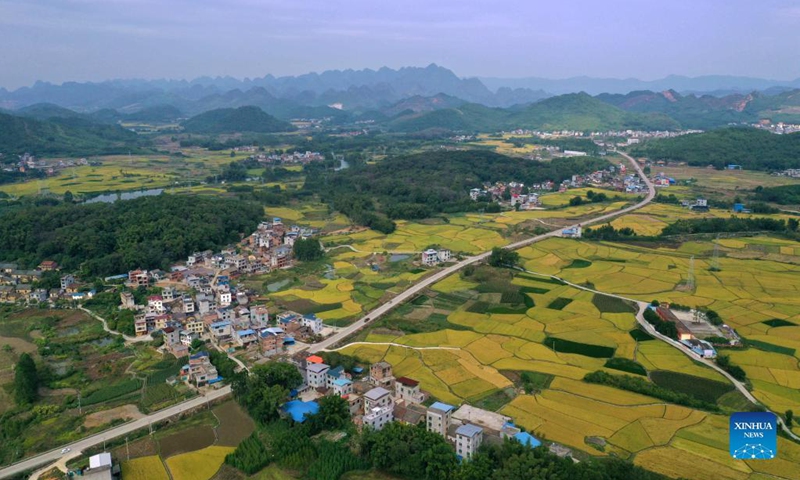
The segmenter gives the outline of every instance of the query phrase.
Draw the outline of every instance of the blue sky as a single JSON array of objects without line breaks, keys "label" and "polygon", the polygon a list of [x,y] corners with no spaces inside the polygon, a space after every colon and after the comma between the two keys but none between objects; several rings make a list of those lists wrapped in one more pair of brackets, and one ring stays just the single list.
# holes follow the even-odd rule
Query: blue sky
[{"label": "blue sky", "polygon": [[459,76],[538,77],[557,78],[580,76],[653,79],[672,74],[690,75],[723,74],[754,76],[784,80],[800,77],[800,2],[783,0],[675,0],[656,2],[645,0],[496,1],[486,0],[403,0],[395,2],[368,0],[0,0],[0,86],[14,88],[40,80],[55,82],[132,78],[192,78],[203,75],[245,77],[298,74],[329,69],[419,66],[435,63],[450,68]]}]

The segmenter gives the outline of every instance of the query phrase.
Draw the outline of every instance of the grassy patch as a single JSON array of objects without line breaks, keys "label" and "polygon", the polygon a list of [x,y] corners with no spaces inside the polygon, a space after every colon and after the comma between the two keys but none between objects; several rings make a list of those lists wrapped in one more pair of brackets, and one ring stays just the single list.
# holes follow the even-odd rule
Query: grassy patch
[{"label": "grassy patch", "polygon": [[536,391],[540,391],[548,388],[555,377],[553,375],[532,371],[524,371],[519,373],[520,382],[525,390],[529,394]]},{"label": "grassy patch", "polygon": [[473,402],[476,407],[491,411],[497,411],[511,401],[515,396],[515,391],[511,388],[507,388],[496,391],[477,400],[473,400]]},{"label": "grassy patch", "polygon": [[661,370],[651,372],[650,377],[654,383],[660,387],[668,389],[672,391],[689,395],[699,400],[710,403],[716,403],[721,397],[734,389],[732,385],[725,383],[677,372]]},{"label": "grassy patch", "polygon": [[547,308],[555,310],[562,310],[574,300],[570,298],[558,297],[551,302],[547,307]]},{"label": "grassy patch", "polygon": [[551,337],[546,337],[543,343],[547,346],[560,353],[574,353],[595,358],[609,358],[613,357],[616,349],[611,347],[587,344]]},{"label": "grassy patch", "polygon": [[416,306],[420,306],[426,303],[429,299],[430,298],[426,295],[419,295],[418,297],[414,298],[410,303]]},{"label": "grassy patch", "polygon": [[635,308],[625,301],[621,299],[601,294],[594,294],[592,298],[592,302],[601,313],[635,313]]}]

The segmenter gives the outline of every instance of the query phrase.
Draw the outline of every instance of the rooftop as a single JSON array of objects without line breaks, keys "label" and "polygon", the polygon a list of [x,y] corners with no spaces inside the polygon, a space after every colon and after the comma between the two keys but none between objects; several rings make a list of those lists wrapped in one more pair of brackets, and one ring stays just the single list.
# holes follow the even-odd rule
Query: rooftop
[{"label": "rooftop", "polygon": [[483,429],[481,427],[471,424],[466,424],[457,428],[456,433],[458,435],[470,437],[473,437],[483,432]]},{"label": "rooftop", "polygon": [[444,412],[448,412],[454,410],[455,407],[451,405],[440,402],[434,402],[429,408],[429,410],[438,410]]},{"label": "rooftop", "polygon": [[396,382],[411,387],[415,387],[420,384],[419,383],[418,381],[411,379],[407,377],[400,377],[396,379]]},{"label": "rooftop", "polygon": [[352,381],[348,379],[344,378],[339,378],[331,382],[335,385],[340,386],[345,386],[353,383],[352,382]]},{"label": "rooftop", "polygon": [[327,365],[323,363],[315,363],[307,366],[307,371],[310,372],[317,373],[321,373],[327,371],[330,367]]},{"label": "rooftop", "polygon": [[390,392],[384,388],[380,387],[376,387],[368,391],[363,396],[371,400],[377,400],[385,396],[390,394]]}]

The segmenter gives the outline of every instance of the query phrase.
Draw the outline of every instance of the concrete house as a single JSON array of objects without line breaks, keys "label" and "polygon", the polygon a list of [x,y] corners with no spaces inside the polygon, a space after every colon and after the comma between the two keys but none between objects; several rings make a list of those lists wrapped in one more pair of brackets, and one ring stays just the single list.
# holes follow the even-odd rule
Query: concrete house
[{"label": "concrete house", "polygon": [[465,424],[457,428],[455,437],[456,439],[455,444],[457,455],[465,459],[469,459],[478,449],[482,443],[483,437],[483,430],[481,427],[471,424]]},{"label": "concrete house", "polygon": [[306,383],[313,388],[323,388],[327,386],[327,373],[330,368],[329,366],[323,363],[307,365],[306,372]]},{"label": "concrete house", "polygon": [[454,406],[440,402],[434,402],[428,409],[426,417],[426,426],[427,430],[438,434],[446,438],[447,434],[447,429],[450,423],[454,409]]},{"label": "concrete house", "polygon": [[424,401],[424,396],[420,390],[419,383],[418,381],[405,377],[398,377],[395,382],[395,397],[399,400],[403,400],[408,403],[419,404]]}]

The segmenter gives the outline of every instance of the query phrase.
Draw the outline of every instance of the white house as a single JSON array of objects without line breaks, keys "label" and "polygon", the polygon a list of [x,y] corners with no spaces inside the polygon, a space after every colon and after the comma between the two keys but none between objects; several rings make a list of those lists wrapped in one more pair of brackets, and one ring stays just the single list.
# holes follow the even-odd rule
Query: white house
[{"label": "white house", "polygon": [[339,378],[332,381],[331,384],[331,389],[333,393],[337,395],[342,396],[349,394],[353,392],[353,386],[352,381],[346,378]]},{"label": "white house", "polygon": [[365,413],[377,407],[394,406],[394,400],[391,395],[390,391],[382,387],[375,387],[364,394]]},{"label": "white house", "polygon": [[456,452],[461,458],[468,459],[475,453],[482,443],[483,437],[483,430],[481,427],[471,424],[466,424],[459,427],[456,431]]},{"label": "white house", "polygon": [[438,254],[436,250],[432,249],[428,249],[422,253],[421,259],[423,264],[427,266],[434,266],[439,262],[438,258]]},{"label": "white house", "polygon": [[219,321],[221,322],[216,322],[209,325],[209,329],[211,333],[214,337],[218,339],[230,336],[232,333],[231,323],[228,321]]},{"label": "white house", "polygon": [[387,424],[393,420],[393,406],[385,406],[383,407],[375,407],[366,411],[365,415],[363,417],[363,425],[371,428],[377,431],[382,429]]},{"label": "white house", "polygon": [[242,346],[246,347],[256,342],[258,339],[256,331],[251,329],[237,330],[234,337],[237,343]]},{"label": "white house", "polygon": [[316,314],[310,313],[312,314],[303,315],[301,319],[301,325],[310,328],[315,334],[319,334],[322,330],[323,327],[322,320],[315,315]]},{"label": "white house", "polygon": [[327,373],[330,368],[328,365],[321,363],[307,365],[306,372],[307,374],[306,383],[313,388],[325,387],[327,382]]},{"label": "white house", "polygon": [[255,327],[262,328],[266,327],[269,323],[269,319],[268,310],[266,306],[261,305],[253,308],[250,313],[250,320],[251,324]]}]

